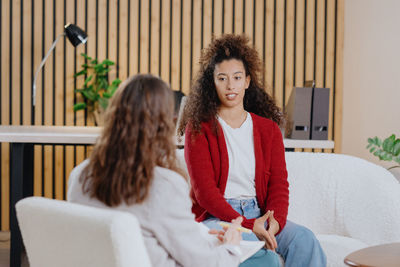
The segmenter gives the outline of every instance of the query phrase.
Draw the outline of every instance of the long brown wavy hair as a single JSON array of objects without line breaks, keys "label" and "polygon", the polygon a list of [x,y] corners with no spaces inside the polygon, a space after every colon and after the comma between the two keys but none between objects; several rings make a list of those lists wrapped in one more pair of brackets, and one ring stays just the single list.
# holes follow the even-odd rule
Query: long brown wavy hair
[{"label": "long brown wavy hair", "polygon": [[173,138],[175,127],[173,120],[174,99],[172,91],[167,84],[160,79],[150,75],[136,75],[123,83],[116,92],[105,114],[105,124],[101,135],[97,141],[87,166],[82,173],[83,185],[83,191],[92,197],[96,198],[110,207],[120,205],[123,201],[127,204],[140,203],[144,201],[148,195],[152,183],[155,166],[167,168],[177,172],[185,177],[182,170],[178,168],[176,162],[175,145]]},{"label": "long brown wavy hair", "polygon": [[[183,136],[186,126],[189,122],[195,133],[199,133],[201,129],[201,123],[206,122],[215,119],[220,103],[216,90],[214,79],[214,72],[215,66],[225,60],[234,59],[242,61],[246,72],[246,76],[249,75],[251,79],[249,87],[245,92],[244,100],[244,108],[245,110],[270,119],[281,125],[284,123],[284,116],[272,97],[267,93],[261,79],[262,63],[255,48],[249,45],[249,39],[244,35],[225,34],[219,38],[212,41],[210,45],[202,51],[200,62],[200,68],[189,94],[178,129],[178,135]],[[214,129],[216,133],[217,122],[214,120]]]}]

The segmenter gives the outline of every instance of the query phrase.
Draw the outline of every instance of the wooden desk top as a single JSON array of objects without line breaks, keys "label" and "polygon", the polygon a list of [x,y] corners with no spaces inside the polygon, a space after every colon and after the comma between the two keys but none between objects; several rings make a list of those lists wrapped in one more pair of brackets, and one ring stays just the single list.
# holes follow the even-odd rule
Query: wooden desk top
[{"label": "wooden desk top", "polygon": [[400,267],[400,243],[391,243],[377,246],[368,247],[354,252],[348,255],[344,260],[345,263],[350,266],[363,267]]},{"label": "wooden desk top", "polygon": [[19,143],[31,143],[54,144],[94,144],[101,131],[102,128],[98,127],[82,126],[0,126],[0,142]]},{"label": "wooden desk top", "polygon": [[[102,129],[101,127],[87,126],[6,126],[0,125],[0,142],[15,143],[25,143],[48,144],[94,144]],[[287,148],[304,148],[327,149],[334,149],[334,141],[328,140],[304,140],[284,139],[284,146]],[[184,145],[184,136],[181,142],[176,141],[177,145]]]}]

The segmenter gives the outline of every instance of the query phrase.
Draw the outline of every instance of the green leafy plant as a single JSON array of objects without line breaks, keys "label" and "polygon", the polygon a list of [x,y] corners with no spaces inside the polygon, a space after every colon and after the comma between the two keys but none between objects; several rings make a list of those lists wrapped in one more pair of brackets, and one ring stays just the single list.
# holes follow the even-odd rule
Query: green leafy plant
[{"label": "green leafy plant", "polygon": [[392,134],[391,136],[387,138],[382,141],[380,138],[376,137],[372,138],[368,138],[368,142],[367,149],[369,149],[369,152],[376,156],[381,160],[387,161],[391,162],[392,160],[398,164],[387,169],[397,168],[400,168],[400,138],[396,138],[395,134]]},{"label": "green leafy plant", "polygon": [[100,118],[108,106],[109,100],[113,95],[121,82],[121,80],[117,78],[110,83],[109,84],[108,74],[111,70],[110,66],[116,65],[113,61],[106,59],[100,62],[97,58],[93,58],[83,53],[80,54],[85,58],[85,63],[81,65],[83,69],[79,71],[73,76],[77,77],[85,74],[86,78],[82,88],[75,90],[75,93],[80,93],[85,101],[74,104],[74,111],[86,109],[91,117],[92,115],[96,124],[97,125],[102,124]]}]

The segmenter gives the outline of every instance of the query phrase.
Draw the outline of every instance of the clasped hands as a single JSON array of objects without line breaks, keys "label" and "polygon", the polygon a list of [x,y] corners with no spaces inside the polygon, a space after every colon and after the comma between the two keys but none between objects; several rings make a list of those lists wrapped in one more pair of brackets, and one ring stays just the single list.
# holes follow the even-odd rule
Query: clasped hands
[{"label": "clasped hands", "polygon": [[[280,228],[279,224],[273,215],[275,211],[267,211],[264,215],[260,217],[255,220],[253,228],[253,232],[260,240],[265,241],[265,248],[275,251],[275,250],[278,246],[277,247],[277,242],[275,236],[279,230]],[[265,223],[268,219],[268,225],[267,230],[265,227]]]},{"label": "clasped hands", "polygon": [[[275,211],[267,211],[264,215],[256,219],[252,231],[257,237],[259,239],[265,242],[265,248],[275,251],[277,247],[277,242],[275,236],[280,228],[279,224],[273,215]],[[228,227],[223,227],[223,231],[220,231],[213,229],[208,232],[211,234],[215,234],[219,240],[223,243],[235,245],[239,245],[241,238],[241,233],[237,230],[240,225],[244,219],[240,216],[232,221],[232,224]],[[268,226],[266,230],[265,224],[268,219]]]}]

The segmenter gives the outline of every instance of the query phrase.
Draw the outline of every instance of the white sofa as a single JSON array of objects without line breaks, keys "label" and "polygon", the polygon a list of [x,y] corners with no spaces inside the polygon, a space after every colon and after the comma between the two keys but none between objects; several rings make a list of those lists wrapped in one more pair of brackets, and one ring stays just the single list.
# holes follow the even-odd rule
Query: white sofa
[{"label": "white sofa", "polygon": [[[354,251],[368,246],[400,241],[400,184],[388,170],[359,158],[340,154],[293,152],[286,152],[286,159],[290,188],[290,201],[288,219],[299,224],[306,226],[314,232],[319,240],[327,256],[328,266],[346,266],[343,261],[348,254]],[[177,154],[182,166],[186,168],[182,149]]]},{"label": "white sofa", "polygon": [[308,227],[316,234],[327,256],[329,266],[346,266],[343,262],[344,257],[354,251],[369,246],[393,242],[400,242],[400,184],[390,172],[379,166],[359,158],[340,154],[311,153],[297,152],[286,152],[286,158],[290,187],[290,202],[288,219]]}]

